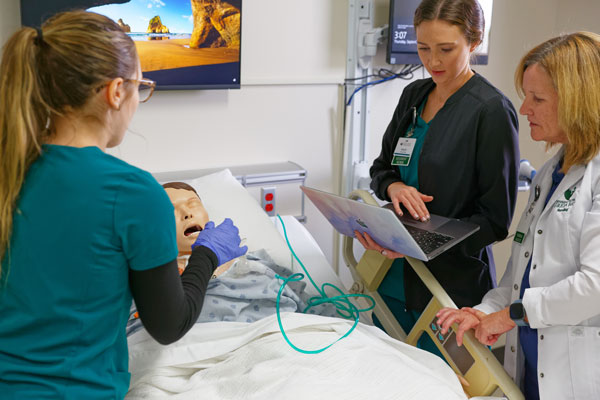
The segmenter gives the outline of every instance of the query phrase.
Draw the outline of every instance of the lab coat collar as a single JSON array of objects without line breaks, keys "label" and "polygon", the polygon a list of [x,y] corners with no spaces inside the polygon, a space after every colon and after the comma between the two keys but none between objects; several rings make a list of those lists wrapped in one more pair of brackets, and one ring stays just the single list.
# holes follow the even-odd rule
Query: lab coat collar
[{"label": "lab coat collar", "polygon": [[[552,209],[551,205],[563,195],[565,191],[581,180],[586,170],[585,165],[578,164],[571,167],[565,175],[547,203],[550,207],[544,207],[541,216],[545,215],[547,213]],[[544,177],[544,182],[541,184],[544,185],[543,196],[547,195],[550,186],[546,187],[551,181],[552,172],[553,172],[560,160],[564,155],[564,145],[551,160],[551,168],[548,169]],[[540,200],[544,201],[546,197],[541,197]]]}]

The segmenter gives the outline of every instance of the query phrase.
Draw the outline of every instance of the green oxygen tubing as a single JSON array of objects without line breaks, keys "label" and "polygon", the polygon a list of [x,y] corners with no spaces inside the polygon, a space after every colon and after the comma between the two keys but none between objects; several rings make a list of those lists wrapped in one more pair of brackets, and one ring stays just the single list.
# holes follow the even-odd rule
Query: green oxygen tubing
[{"label": "green oxygen tubing", "polygon": [[[308,278],[319,294],[309,299],[307,307],[301,312],[305,313],[310,309],[315,306],[326,303],[331,303],[335,305],[338,314],[342,317],[348,319],[354,319],[354,323],[350,329],[342,336],[332,343],[322,348],[315,350],[305,350],[296,346],[291,342],[286,334],[281,321],[280,308],[280,299],[284,289],[288,283],[302,280],[305,276],[301,273],[295,273],[286,278],[276,275],[277,278],[283,281],[277,296],[276,307],[277,317],[280,330],[286,342],[295,350],[301,353],[308,354],[317,354],[327,349],[337,342],[346,337],[354,330],[359,321],[359,313],[372,310],[375,306],[375,300],[370,296],[363,294],[345,294],[341,289],[330,283],[324,283],[321,288],[317,286],[300,259],[296,255],[289,241],[284,222],[278,213],[277,216],[282,225],[285,239],[293,257],[297,260]],[[360,297],[368,299],[371,305],[368,308],[360,309],[350,302],[351,297]],[[326,287],[333,288],[339,294],[330,298],[325,292]]]}]

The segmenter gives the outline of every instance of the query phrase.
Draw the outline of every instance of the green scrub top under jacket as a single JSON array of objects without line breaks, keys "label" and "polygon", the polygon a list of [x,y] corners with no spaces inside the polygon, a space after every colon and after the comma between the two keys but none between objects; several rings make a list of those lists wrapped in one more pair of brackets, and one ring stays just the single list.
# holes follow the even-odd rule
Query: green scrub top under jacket
[{"label": "green scrub top under jacket", "polygon": [[[419,190],[418,167],[421,150],[429,127],[429,123],[425,122],[421,116],[424,107],[427,100],[426,98],[417,111],[417,116],[415,120],[415,125],[411,124],[406,131],[405,137],[411,137],[416,139],[415,146],[408,166],[398,166],[402,182]],[[398,299],[405,302],[403,281],[404,283],[404,268],[405,260],[402,258],[395,260],[378,289],[379,293]]]},{"label": "green scrub top under jacket", "polygon": [[175,259],[177,252],[173,206],[163,189],[150,174],[105,153],[97,147],[78,148],[44,144],[41,155],[30,167],[18,199],[9,249],[2,261],[2,277],[0,281],[0,399],[123,399],[129,387],[128,356],[125,328],[132,299],[128,279],[129,269],[144,270],[163,265]]}]

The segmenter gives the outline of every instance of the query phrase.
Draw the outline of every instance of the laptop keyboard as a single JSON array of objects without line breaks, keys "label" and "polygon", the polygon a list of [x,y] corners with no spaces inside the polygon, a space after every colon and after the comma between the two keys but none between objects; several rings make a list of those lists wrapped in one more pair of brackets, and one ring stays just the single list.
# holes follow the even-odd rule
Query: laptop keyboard
[{"label": "laptop keyboard", "polygon": [[453,239],[453,237],[434,232],[429,231],[414,227],[410,225],[404,225],[405,227],[414,239],[424,252],[425,254],[429,254],[443,245]]}]

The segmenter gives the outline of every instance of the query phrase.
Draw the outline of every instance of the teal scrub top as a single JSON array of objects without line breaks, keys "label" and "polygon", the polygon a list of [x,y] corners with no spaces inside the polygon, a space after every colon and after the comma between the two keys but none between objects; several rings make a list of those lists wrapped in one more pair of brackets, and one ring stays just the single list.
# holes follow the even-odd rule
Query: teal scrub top
[{"label": "teal scrub top", "polygon": [[[415,124],[411,124],[407,130],[405,136],[406,137],[412,132],[412,138],[416,139],[415,145],[409,165],[405,166],[398,166],[402,182],[419,190],[418,170],[418,166],[420,155],[427,131],[429,127],[429,123],[425,122],[421,116],[422,112],[427,100],[427,97],[420,106],[417,112],[417,116]],[[405,301],[403,282],[404,282],[403,273],[405,259],[395,259],[392,265],[378,289],[379,293],[396,298],[402,301]]]},{"label": "teal scrub top", "polygon": [[105,153],[97,147],[78,148],[44,144],[41,155],[30,167],[20,193],[14,215],[11,242],[2,263],[0,286],[0,397],[22,399],[123,399],[129,387],[128,356],[125,328],[132,299],[128,278],[129,269],[144,270],[164,265],[177,257],[177,249],[173,206],[163,189],[150,174]]}]

